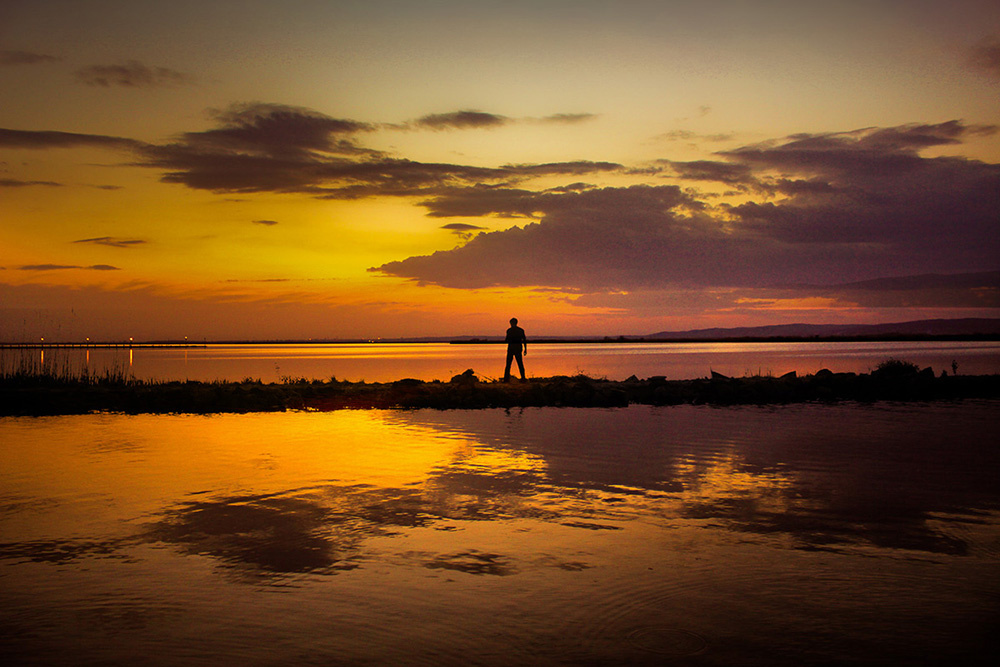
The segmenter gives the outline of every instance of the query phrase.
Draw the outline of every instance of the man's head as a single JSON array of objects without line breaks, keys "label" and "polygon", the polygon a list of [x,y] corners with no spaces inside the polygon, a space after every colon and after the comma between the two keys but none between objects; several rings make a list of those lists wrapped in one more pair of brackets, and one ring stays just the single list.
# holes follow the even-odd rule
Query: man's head
[{"label": "man's head", "polygon": [[510,319],[510,324],[513,326],[517,325],[518,321],[516,317]]}]

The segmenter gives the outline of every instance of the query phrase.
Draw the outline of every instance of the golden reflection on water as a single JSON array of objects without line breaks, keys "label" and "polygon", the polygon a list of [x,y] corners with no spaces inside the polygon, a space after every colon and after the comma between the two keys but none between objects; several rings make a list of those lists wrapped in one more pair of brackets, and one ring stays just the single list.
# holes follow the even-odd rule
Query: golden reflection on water
[{"label": "golden reflection on water", "polygon": [[[47,474],[25,474],[24,493],[41,497],[131,491],[138,494],[129,501],[144,506],[161,499],[209,489],[215,491],[238,487],[273,492],[325,481],[391,486],[422,483],[434,468],[470,451],[470,442],[419,428],[403,428],[384,423],[374,411],[346,411],[337,413],[303,415],[298,419],[266,414],[238,416],[136,416],[98,415],[91,417],[26,420],[8,432],[5,447],[15,458],[8,461],[12,470],[48,470]],[[46,446],[37,447],[38,422],[45,422]]]},{"label": "golden reflection on water", "polygon": [[[127,359],[123,348],[53,349],[9,351],[0,350],[0,371],[19,366],[27,354],[32,366],[42,354],[42,364],[77,369],[87,363],[98,376],[106,369],[117,371],[124,366],[139,379],[165,380],[240,381],[248,377],[272,383],[287,378],[387,382],[408,378],[445,381],[471,367],[481,378],[494,379],[503,376],[503,345],[452,345],[445,343],[403,344],[374,343],[370,344],[339,344],[277,345],[259,344],[129,348]],[[961,374],[990,374],[1000,372],[1000,344],[994,341],[827,343],[649,343],[541,344],[532,346],[525,365],[529,377],[584,374],[621,381],[633,374],[640,378],[663,376],[673,380],[707,377],[713,370],[728,376],[810,374],[824,368],[837,372],[868,373],[887,358],[903,359],[934,370],[952,372],[954,362]]]},{"label": "golden reflection on water", "polygon": [[14,639],[0,647],[7,664],[67,662],[123,664],[140,656],[157,658],[151,664],[205,664],[222,660],[244,664],[654,664],[681,659],[691,665],[912,663],[930,655],[958,664],[984,646],[980,633],[995,619],[1000,543],[999,455],[988,441],[1000,405],[974,402],[939,406],[800,406],[788,408],[634,408],[609,410],[363,411],[200,416],[102,415],[0,420],[0,623]]},{"label": "golden reflection on water", "polygon": [[675,468],[678,478],[684,480],[684,491],[679,494],[679,500],[686,505],[714,506],[725,500],[736,499],[753,499],[755,513],[788,511],[797,480],[788,474],[775,470],[752,470],[745,459],[734,450],[705,462],[682,460]]}]

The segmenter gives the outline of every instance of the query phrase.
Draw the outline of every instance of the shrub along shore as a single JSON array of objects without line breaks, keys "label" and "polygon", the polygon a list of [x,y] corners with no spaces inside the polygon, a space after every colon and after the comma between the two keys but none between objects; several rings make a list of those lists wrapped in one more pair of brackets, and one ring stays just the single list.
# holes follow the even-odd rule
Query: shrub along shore
[{"label": "shrub along shore", "polygon": [[239,382],[143,382],[118,376],[74,378],[19,374],[0,376],[0,416],[31,416],[109,412],[134,414],[147,413],[238,413],[295,410],[379,409],[400,408],[471,409],[526,407],[619,407],[631,404],[670,405],[684,404],[751,405],[846,401],[922,401],[973,398],[1000,398],[1000,375],[979,376],[936,374],[929,368],[921,369],[905,361],[888,360],[868,374],[834,373],[824,369],[811,375],[757,376],[732,378],[713,373],[711,378],[672,381],[662,377],[616,381],[581,376],[560,376],[508,382],[482,381],[471,369],[447,382],[406,379],[385,383],[285,379],[278,384],[249,379]]}]

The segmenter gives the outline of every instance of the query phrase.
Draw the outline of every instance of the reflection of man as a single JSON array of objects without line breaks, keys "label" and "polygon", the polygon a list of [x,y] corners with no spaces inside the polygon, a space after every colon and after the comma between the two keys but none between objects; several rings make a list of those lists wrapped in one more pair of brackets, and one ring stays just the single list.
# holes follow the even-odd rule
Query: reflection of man
[{"label": "reflection of man", "polygon": [[517,318],[511,318],[510,322],[511,326],[507,331],[505,341],[507,345],[506,362],[504,382],[509,382],[512,360],[516,359],[521,379],[525,380],[525,372],[523,363],[522,354],[527,354],[527,345],[525,331],[517,325]]}]

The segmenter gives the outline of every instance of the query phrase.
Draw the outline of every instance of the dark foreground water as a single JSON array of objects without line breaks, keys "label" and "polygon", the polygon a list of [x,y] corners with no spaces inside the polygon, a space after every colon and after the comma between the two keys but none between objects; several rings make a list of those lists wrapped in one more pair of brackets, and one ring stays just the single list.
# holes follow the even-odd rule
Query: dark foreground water
[{"label": "dark foreground water", "polygon": [[774,408],[652,407],[462,411],[356,411],[203,416],[94,415],[0,420],[0,663],[10,665],[995,665],[1000,607],[1000,401],[925,405],[803,405]]}]

